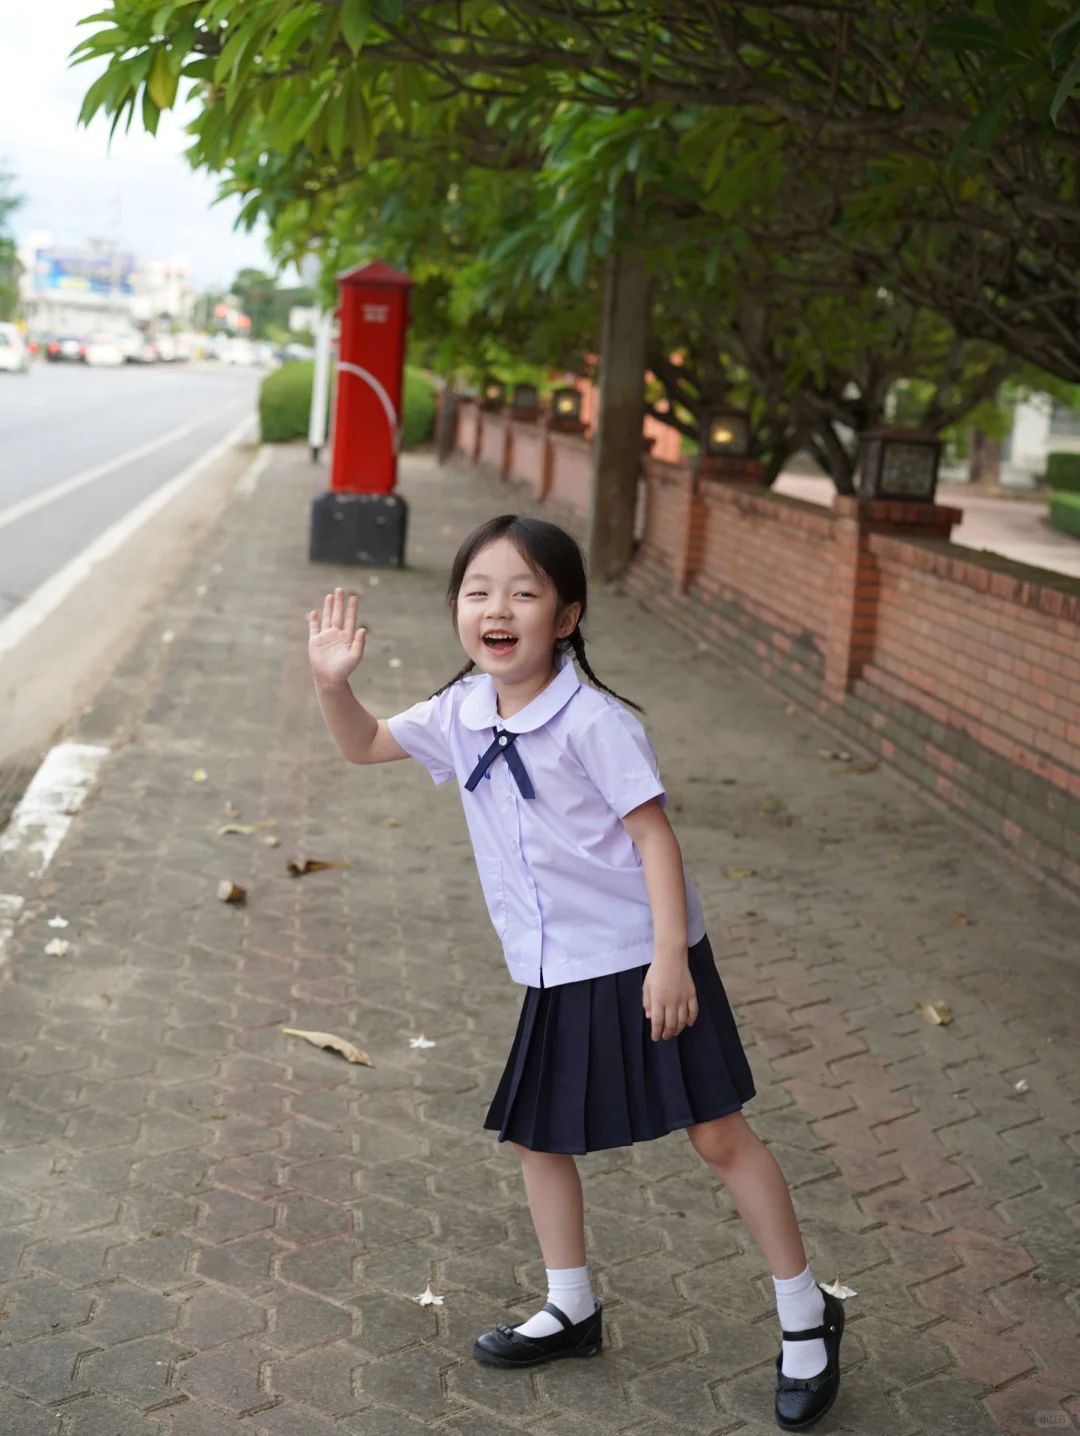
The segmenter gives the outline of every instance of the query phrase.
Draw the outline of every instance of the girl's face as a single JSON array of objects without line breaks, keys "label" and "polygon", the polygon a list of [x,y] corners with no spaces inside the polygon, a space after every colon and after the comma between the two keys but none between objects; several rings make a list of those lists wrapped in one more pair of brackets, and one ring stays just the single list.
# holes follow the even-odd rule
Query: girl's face
[{"label": "girl's face", "polygon": [[581,611],[577,603],[562,609],[554,586],[548,576],[535,573],[511,540],[502,538],[479,551],[469,565],[456,600],[456,618],[459,637],[466,652],[479,669],[508,685],[541,675],[546,679],[551,669],[554,643],[574,631]]}]

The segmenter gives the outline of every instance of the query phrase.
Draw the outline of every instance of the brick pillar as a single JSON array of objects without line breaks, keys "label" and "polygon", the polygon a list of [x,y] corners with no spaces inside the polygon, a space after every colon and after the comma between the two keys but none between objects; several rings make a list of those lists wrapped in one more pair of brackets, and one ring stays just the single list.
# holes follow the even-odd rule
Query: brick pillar
[{"label": "brick pillar", "polygon": [[876,560],[869,546],[870,534],[883,533],[894,536],[948,541],[953,527],[962,520],[962,511],[936,504],[921,504],[837,496],[832,509],[836,517],[834,552],[833,604],[824,686],[824,697],[839,704],[874,653],[880,579]]}]

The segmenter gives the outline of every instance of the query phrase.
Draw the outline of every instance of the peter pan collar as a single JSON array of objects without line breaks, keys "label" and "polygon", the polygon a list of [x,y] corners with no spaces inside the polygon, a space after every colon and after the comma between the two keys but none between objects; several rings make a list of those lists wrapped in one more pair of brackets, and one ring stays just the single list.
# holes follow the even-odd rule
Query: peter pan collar
[{"label": "peter pan collar", "polygon": [[459,711],[459,717],[463,724],[471,729],[500,728],[512,733],[531,732],[549,722],[566,704],[581,686],[575,666],[569,655],[563,655],[558,675],[525,707],[510,718],[502,719],[497,712],[496,693],[491,676],[484,674],[463,699]]}]

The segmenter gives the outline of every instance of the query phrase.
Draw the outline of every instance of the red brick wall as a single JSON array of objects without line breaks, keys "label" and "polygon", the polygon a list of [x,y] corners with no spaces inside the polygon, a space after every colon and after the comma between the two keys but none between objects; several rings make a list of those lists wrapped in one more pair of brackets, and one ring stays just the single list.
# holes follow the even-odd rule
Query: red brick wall
[{"label": "red brick wall", "polygon": [[548,448],[546,428],[542,422],[531,423],[511,422],[511,451],[508,477],[526,485],[534,497],[541,499],[546,496],[548,477]]},{"label": "red brick wall", "polygon": [[551,478],[548,499],[556,507],[582,519],[588,514],[591,479],[591,446],[588,441],[576,435],[551,433],[549,437]]},{"label": "red brick wall", "polygon": [[481,418],[480,450],[478,456],[481,462],[489,465],[501,474],[505,474],[506,449],[509,424],[508,418],[500,412],[483,411]]},{"label": "red brick wall", "polygon": [[[1080,891],[1080,582],[955,546],[947,540],[960,512],[939,506],[838,498],[830,511],[741,483],[726,483],[648,458],[641,545],[625,582],[627,589],[684,633],[745,665],[1005,843],[1025,861]],[[588,510],[592,457],[587,439],[550,433],[546,439],[551,486],[547,501],[559,519],[578,529]],[[468,430],[459,425],[459,444],[468,444]]]}]

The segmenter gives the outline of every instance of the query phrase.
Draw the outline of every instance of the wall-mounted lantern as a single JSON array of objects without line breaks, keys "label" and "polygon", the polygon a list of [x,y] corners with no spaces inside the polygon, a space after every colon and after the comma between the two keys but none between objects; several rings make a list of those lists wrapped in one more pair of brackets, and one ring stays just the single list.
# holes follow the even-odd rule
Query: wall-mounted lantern
[{"label": "wall-mounted lantern", "polygon": [[511,405],[512,416],[516,419],[523,420],[535,420],[539,415],[540,410],[538,390],[535,385],[527,383],[519,383],[514,386],[512,394]]},{"label": "wall-mounted lantern", "polygon": [[725,408],[707,412],[703,418],[700,443],[701,453],[708,458],[744,458],[749,454],[751,432],[749,415],[745,411]]},{"label": "wall-mounted lantern", "polygon": [[933,433],[911,429],[887,428],[864,432],[860,437],[859,469],[856,490],[860,498],[934,503],[942,443]]},{"label": "wall-mounted lantern", "polygon": [[489,376],[484,382],[481,388],[481,407],[490,410],[500,409],[505,405],[506,388],[503,383]]},{"label": "wall-mounted lantern", "polygon": [[581,419],[582,397],[580,390],[571,386],[555,389],[552,395],[549,418],[549,427],[552,431],[582,434],[585,427]]}]

